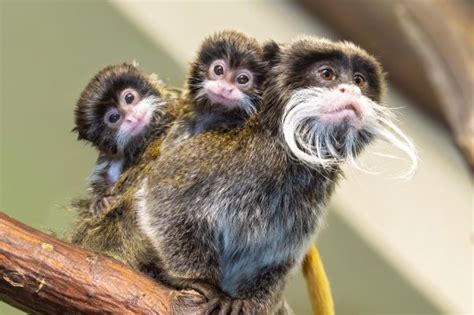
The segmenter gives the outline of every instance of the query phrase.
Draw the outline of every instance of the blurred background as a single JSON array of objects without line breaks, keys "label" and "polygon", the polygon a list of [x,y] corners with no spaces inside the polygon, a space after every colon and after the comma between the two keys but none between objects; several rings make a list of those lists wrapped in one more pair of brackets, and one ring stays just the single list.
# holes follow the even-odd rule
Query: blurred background
[{"label": "blurred background", "polygon": [[[361,159],[364,167],[381,173],[373,175],[347,168],[346,179],[337,190],[330,207],[327,222],[317,240],[331,282],[338,314],[473,314],[473,197],[472,172],[474,164],[473,70],[473,3],[468,0],[317,0],[279,1],[162,1],[158,2],[116,1],[0,1],[0,211],[41,230],[61,234],[67,231],[73,215],[64,209],[71,199],[85,193],[85,180],[97,158],[94,150],[78,142],[70,131],[73,126],[73,108],[80,93],[90,78],[104,66],[125,61],[137,60],[145,70],[157,73],[170,84],[182,87],[188,66],[204,36],[215,30],[234,28],[264,40],[287,41],[302,33],[337,39],[352,40],[380,58],[390,81],[387,106],[397,108],[400,126],[417,144],[420,157],[420,169],[412,180],[406,181],[394,179],[408,167],[408,161],[383,159],[372,153],[392,153],[391,148],[382,143],[370,147]],[[287,290],[288,299],[296,314],[310,314],[305,285],[298,270]],[[0,302],[0,315],[20,314],[17,310]]]}]

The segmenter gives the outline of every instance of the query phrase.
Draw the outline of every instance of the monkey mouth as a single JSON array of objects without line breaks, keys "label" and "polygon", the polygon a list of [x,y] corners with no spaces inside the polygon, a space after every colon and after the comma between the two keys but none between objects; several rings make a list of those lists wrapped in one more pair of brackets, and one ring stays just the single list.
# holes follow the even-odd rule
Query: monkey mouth
[{"label": "monkey mouth", "polygon": [[151,118],[151,114],[145,113],[144,115],[136,117],[134,121],[127,124],[126,129],[130,136],[136,136],[141,133],[143,132],[150,122]]},{"label": "monkey mouth", "polygon": [[321,116],[321,120],[330,123],[351,122],[355,123],[360,121],[362,118],[362,113],[360,108],[353,103],[348,103],[325,112]]},{"label": "monkey mouth", "polygon": [[216,93],[211,92],[213,91],[208,91],[208,95],[209,99],[213,104],[217,104],[224,105],[224,106],[232,108],[237,106],[239,105],[239,101],[236,99],[224,96],[224,95]]}]

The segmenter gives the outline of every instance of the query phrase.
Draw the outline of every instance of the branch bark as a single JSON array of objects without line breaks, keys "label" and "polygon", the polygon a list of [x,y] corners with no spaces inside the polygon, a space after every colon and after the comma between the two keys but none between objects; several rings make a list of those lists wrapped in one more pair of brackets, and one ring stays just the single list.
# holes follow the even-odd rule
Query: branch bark
[{"label": "branch bark", "polygon": [[199,306],[205,299],[195,291],[176,291],[166,287],[116,261],[76,247],[18,222],[0,212],[0,300],[27,312],[45,314],[165,314],[178,313],[193,314],[199,312]]}]

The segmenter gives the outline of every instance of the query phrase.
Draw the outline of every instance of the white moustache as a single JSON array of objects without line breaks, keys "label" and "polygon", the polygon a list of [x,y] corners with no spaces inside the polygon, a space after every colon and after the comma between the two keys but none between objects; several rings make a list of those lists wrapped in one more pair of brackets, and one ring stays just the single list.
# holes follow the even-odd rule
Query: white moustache
[{"label": "white moustache", "polygon": [[[356,108],[357,114],[351,119],[338,122],[329,122],[324,119],[325,115],[345,104],[338,102],[343,98],[337,89],[319,88],[317,87],[300,89],[293,93],[284,110],[282,125],[282,135],[291,155],[298,160],[313,168],[330,168],[347,160],[354,166],[360,169],[355,159],[361,139],[359,133],[363,131],[374,137],[388,142],[406,154],[410,161],[410,167],[402,177],[411,177],[417,169],[418,159],[414,144],[393,122],[394,116],[390,109],[380,105],[365,96],[350,97],[351,104]],[[342,130],[345,132],[342,144],[337,142],[336,134]]]}]

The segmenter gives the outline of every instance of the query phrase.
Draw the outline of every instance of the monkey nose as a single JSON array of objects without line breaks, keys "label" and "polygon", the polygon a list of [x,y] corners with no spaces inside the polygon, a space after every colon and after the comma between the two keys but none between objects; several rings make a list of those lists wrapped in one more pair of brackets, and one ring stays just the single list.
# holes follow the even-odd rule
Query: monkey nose
[{"label": "monkey nose", "polygon": [[229,84],[220,83],[218,87],[219,94],[223,95],[227,95],[231,94],[233,90],[233,86]]},{"label": "monkey nose", "polygon": [[126,122],[132,124],[133,124],[140,120],[138,116],[137,118],[135,115],[127,115],[125,119]]},{"label": "monkey nose", "polygon": [[346,93],[354,95],[360,95],[361,93],[360,88],[352,84],[341,84],[338,86],[338,90],[342,93]]}]

